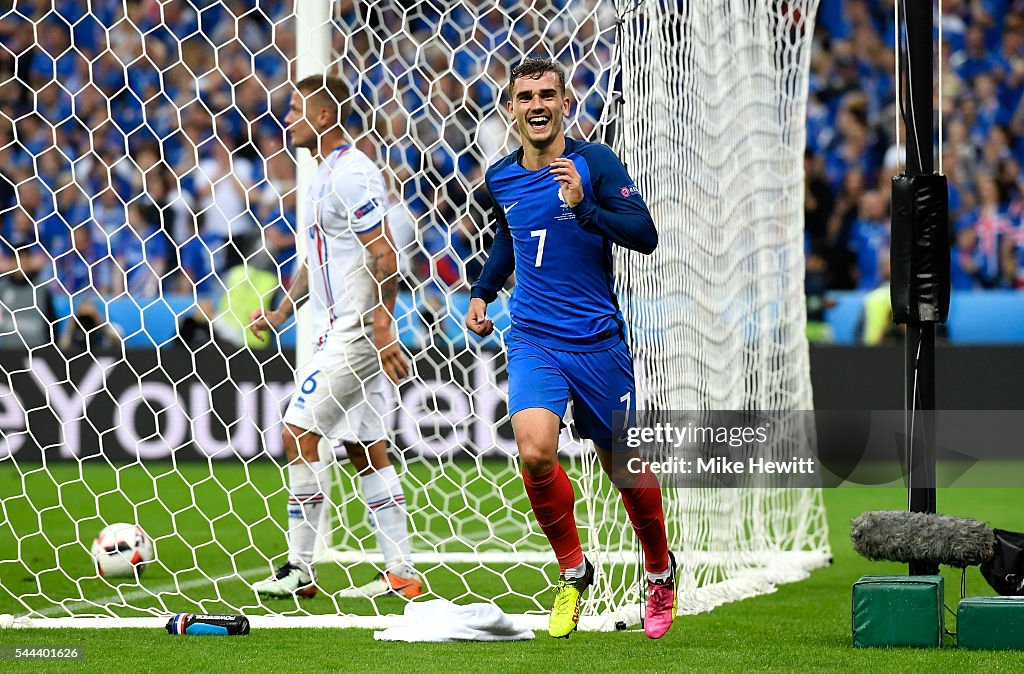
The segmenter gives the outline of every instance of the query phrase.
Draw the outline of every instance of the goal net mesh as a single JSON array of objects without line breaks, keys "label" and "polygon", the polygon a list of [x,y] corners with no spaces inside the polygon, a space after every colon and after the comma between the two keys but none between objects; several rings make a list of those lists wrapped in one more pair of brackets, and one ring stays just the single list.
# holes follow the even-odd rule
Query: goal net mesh
[{"label": "goal net mesh", "polygon": [[[244,336],[250,310],[278,302],[303,250],[293,233],[304,196],[282,122],[305,40],[295,14],[316,2],[141,2],[133,3],[13,3],[0,17],[0,157],[5,167],[0,272],[0,550],[0,613],[14,613],[25,626],[67,617],[162,617],[174,612],[238,612],[297,620],[365,616],[342,624],[384,625],[405,607],[400,598],[352,599],[345,591],[374,577],[381,562],[354,470],[342,460],[336,466],[318,556],[320,596],[309,600],[263,600],[249,586],[284,561],[287,491],[279,422],[306,346],[301,330],[289,324],[268,346]],[[654,257],[617,253],[617,285],[630,330],[640,397],[656,410],[807,410],[811,408],[802,283],[802,167],[807,69],[816,1],[584,2],[340,1],[320,6],[329,43],[323,61],[353,87],[353,143],[383,167],[393,193],[389,216],[402,276],[396,319],[414,373],[391,398],[392,457],[403,480],[415,562],[430,595],[462,602],[493,601],[510,613],[535,615],[541,627],[557,566],[525,498],[505,402],[507,387],[500,333],[510,324],[504,297],[491,306],[499,333],[480,341],[462,328],[471,282],[486,256],[491,223],[480,192],[486,165],[518,145],[503,108],[508,69],[526,53],[555,57],[566,66],[573,105],[569,135],[609,142],[619,152],[650,206],[661,237]],[[829,556],[819,490],[665,489],[670,544],[682,566],[680,596],[683,612],[698,612],[800,579]],[[577,515],[586,552],[601,569],[582,624],[605,629],[639,620],[636,545],[620,500],[569,423],[560,450],[579,497]],[[114,521],[140,525],[154,541],[155,558],[140,579],[101,578],[89,552],[95,534]]]},{"label": "goal net mesh", "polygon": [[[805,427],[806,415],[785,413],[813,409],[809,369],[804,291],[803,182],[807,80],[816,1],[782,2],[750,0],[684,4],[671,11],[656,1],[620,3],[621,29],[617,42],[621,100],[609,121],[617,127],[616,146],[649,205],[659,230],[659,247],[651,258],[619,252],[617,283],[631,333],[640,402],[649,410],[741,410],[766,412],[787,427],[784,435],[797,441],[777,443],[771,457],[785,459],[807,450],[814,434]],[[771,591],[776,583],[796,580],[829,561],[828,533],[819,489],[667,489],[665,502],[671,549],[681,551],[680,612],[699,612],[731,600]]]}]

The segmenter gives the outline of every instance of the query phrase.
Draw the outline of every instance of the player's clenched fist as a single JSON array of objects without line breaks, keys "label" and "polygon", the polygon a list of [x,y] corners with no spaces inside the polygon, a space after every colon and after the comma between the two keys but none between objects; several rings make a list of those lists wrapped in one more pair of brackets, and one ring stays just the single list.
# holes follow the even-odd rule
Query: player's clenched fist
[{"label": "player's clenched fist", "polygon": [[563,199],[568,206],[574,207],[582,201],[584,197],[581,178],[573,161],[564,157],[558,157],[551,162],[551,171],[554,175],[554,180],[561,183],[560,190]]},{"label": "player's clenched fist", "polygon": [[486,303],[483,299],[477,298],[471,298],[466,320],[466,325],[468,329],[480,336],[485,337],[489,335],[493,332],[493,321],[486,318]]},{"label": "player's clenched fist", "polygon": [[375,341],[383,371],[394,384],[399,384],[409,375],[409,365],[402,352],[397,339],[390,329],[376,331]]},{"label": "player's clenched fist", "polygon": [[287,319],[284,315],[277,311],[272,311],[261,309],[257,309],[251,313],[249,321],[249,328],[252,333],[263,342],[266,334],[269,330],[275,330]]}]

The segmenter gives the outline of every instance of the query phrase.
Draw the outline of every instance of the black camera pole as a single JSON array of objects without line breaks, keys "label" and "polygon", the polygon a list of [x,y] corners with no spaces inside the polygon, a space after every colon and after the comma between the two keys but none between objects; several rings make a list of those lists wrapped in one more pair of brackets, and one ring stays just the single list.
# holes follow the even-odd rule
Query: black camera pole
[{"label": "black camera pole", "polygon": [[[907,131],[907,163],[905,175],[894,178],[892,236],[892,291],[894,321],[906,324],[905,349],[905,416],[909,508],[911,512],[936,513],[935,370],[935,325],[947,319],[949,296],[948,196],[944,178],[934,173],[933,142],[935,134],[933,119],[933,39],[934,9],[933,0],[898,0],[901,6],[905,27],[906,58],[898,87],[902,87],[903,117]],[[938,574],[938,566],[925,562],[910,562],[910,575]]]}]

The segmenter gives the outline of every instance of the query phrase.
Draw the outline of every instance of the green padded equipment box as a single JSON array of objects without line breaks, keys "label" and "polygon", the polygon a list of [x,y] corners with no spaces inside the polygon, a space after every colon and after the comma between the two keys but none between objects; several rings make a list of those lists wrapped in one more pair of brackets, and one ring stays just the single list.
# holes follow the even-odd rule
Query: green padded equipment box
[{"label": "green padded equipment box", "polygon": [[920,576],[864,576],[852,586],[852,608],[853,642],[855,647],[940,647],[943,641],[944,627],[943,605],[944,597],[943,577],[936,575]]},{"label": "green padded equipment box", "polygon": [[984,597],[968,597],[961,600],[957,613],[957,633],[958,647],[966,649],[1009,650],[1024,650],[1024,597],[988,596]]}]

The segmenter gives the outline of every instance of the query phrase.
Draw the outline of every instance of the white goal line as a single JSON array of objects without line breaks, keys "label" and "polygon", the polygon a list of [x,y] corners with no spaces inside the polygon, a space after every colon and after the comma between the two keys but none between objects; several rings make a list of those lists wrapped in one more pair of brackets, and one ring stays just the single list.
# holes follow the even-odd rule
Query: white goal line
[{"label": "white goal line", "polygon": [[[405,616],[392,614],[372,616],[348,615],[268,616],[247,616],[252,630],[305,628],[310,629],[368,629],[381,630],[406,624]],[[117,628],[164,629],[171,614],[161,617],[81,617],[39,618],[0,616],[0,628],[25,629],[98,629]],[[546,630],[548,625],[548,616],[544,614],[515,614],[508,616],[517,628],[535,631]],[[579,629],[585,631],[611,631],[616,629],[616,616],[606,615],[581,617]]]},{"label": "white goal line", "polygon": [[[790,551],[766,550],[743,554],[732,551],[714,552],[702,551],[690,553],[677,553],[677,562],[682,565],[695,564],[714,566],[745,565],[762,565],[766,566],[791,565],[803,566],[808,562],[815,563],[823,554],[819,551]],[[494,565],[525,564],[544,564],[556,562],[552,551],[488,551],[444,552],[421,551],[411,553],[412,564],[489,564]],[[385,560],[380,552],[373,551],[329,549],[318,559],[316,563],[356,564],[360,563],[383,564]],[[588,557],[598,564],[623,565],[636,565],[639,559],[635,551],[612,551],[586,550]]]},{"label": "white goal line", "polygon": [[[761,569],[749,569],[734,578],[693,589],[683,583],[679,589],[680,616],[706,612],[724,603],[772,592],[776,585],[803,580],[813,569],[827,565],[832,557],[826,551],[792,551]],[[271,616],[265,615],[248,616],[252,629],[311,628],[338,628],[383,629],[404,624],[405,616],[393,615],[362,616],[346,615]],[[163,629],[170,616],[124,617],[105,616],[97,617],[16,617],[0,614],[0,628],[128,628]],[[617,611],[581,617],[579,629],[583,631],[618,631],[638,623],[641,615],[641,605],[634,603],[621,606]],[[546,629],[548,617],[543,614],[515,614],[508,616],[518,628],[536,631]],[[609,554],[610,559],[622,554]]]}]

